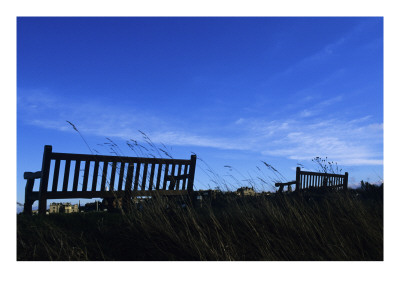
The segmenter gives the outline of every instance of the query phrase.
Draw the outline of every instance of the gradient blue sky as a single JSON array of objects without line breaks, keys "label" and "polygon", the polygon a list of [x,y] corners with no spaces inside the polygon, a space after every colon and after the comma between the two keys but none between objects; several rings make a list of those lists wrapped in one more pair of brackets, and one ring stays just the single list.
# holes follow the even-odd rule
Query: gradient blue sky
[{"label": "gradient blue sky", "polygon": [[[362,181],[377,182],[383,180],[383,18],[365,17],[321,17],[181,18],[65,18],[19,17],[17,21],[17,198],[22,204],[24,195],[23,171],[40,171],[44,144],[52,145],[54,152],[91,153],[81,137],[66,121],[74,123],[91,148],[103,154],[110,154],[107,137],[118,144],[125,155],[136,155],[126,144],[131,138],[146,146],[140,130],[144,132],[159,146],[163,143],[175,158],[189,158],[193,151],[200,159],[196,170],[195,189],[222,187],[232,189],[253,184],[257,190],[271,190],[275,180],[294,180],[296,165],[301,164],[305,169],[316,170],[318,166],[311,161],[315,156],[327,157],[349,173],[349,184],[354,185]],[[266,167],[262,160],[275,167],[281,174],[277,174]]]}]

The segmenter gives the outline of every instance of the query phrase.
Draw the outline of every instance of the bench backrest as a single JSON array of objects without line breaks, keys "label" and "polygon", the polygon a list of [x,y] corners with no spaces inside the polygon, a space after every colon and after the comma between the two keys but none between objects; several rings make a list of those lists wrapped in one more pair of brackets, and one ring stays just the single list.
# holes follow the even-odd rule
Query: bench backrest
[{"label": "bench backrest", "polygon": [[300,167],[296,167],[296,191],[303,190],[312,187],[328,187],[340,189],[347,189],[348,183],[348,171],[343,175],[339,174],[319,173],[317,172],[301,171]]},{"label": "bench backrest", "polygon": [[95,198],[122,197],[128,193],[132,196],[149,196],[159,193],[166,195],[177,195],[193,191],[193,186],[196,161],[196,156],[192,155],[190,160],[115,156],[58,153],[52,152],[52,146],[46,145],[44,150],[39,194],[39,211],[41,206],[45,211],[46,204],[41,199]]}]

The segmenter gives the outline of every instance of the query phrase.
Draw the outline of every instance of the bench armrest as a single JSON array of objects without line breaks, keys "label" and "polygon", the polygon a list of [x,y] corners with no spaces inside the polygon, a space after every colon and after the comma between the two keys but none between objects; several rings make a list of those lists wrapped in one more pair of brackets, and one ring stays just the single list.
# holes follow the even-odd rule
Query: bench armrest
[{"label": "bench armrest", "polygon": [[284,186],[288,186],[290,192],[291,190],[291,186],[292,184],[296,184],[296,181],[290,181],[292,182],[279,183],[279,182],[274,184],[276,185],[274,186],[279,187],[278,193],[279,191],[280,193],[283,192]]},{"label": "bench armrest", "polygon": [[34,179],[41,178],[42,176],[42,172],[40,171],[36,172],[24,172],[24,179]]},{"label": "bench armrest", "polygon": [[287,185],[296,184],[296,181],[290,181],[292,182],[280,183],[281,182],[275,183],[276,188],[277,187],[283,186]]}]

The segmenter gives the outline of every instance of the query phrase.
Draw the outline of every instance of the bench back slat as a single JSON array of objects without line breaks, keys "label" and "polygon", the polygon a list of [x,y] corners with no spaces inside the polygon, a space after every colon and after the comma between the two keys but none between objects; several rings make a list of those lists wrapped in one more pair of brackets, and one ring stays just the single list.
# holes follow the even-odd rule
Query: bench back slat
[{"label": "bench back slat", "polygon": [[108,165],[108,161],[104,161],[103,163],[102,174],[102,178],[101,182],[100,191],[105,191],[106,184],[107,178]]},{"label": "bench back slat", "polygon": [[73,191],[77,191],[78,185],[79,176],[80,168],[80,162],[82,161],[78,160],[77,159],[75,166],[74,176],[73,183]]},{"label": "bench back slat", "polygon": [[[187,177],[183,178],[182,185],[182,189],[186,189],[186,178]],[[189,174],[187,173],[188,169],[188,165],[184,165],[184,174]]]},{"label": "bench back slat", "polygon": [[70,165],[71,161],[70,160],[66,160],[64,172],[63,185],[62,191],[67,191],[68,187],[69,175],[70,169]]},{"label": "bench back slat", "polygon": [[150,191],[153,190],[153,181],[155,169],[155,165],[153,162],[151,165],[150,178],[149,185],[149,189]]},{"label": "bench back slat", "polygon": [[179,181],[179,179],[178,174],[174,174],[177,173],[177,168],[176,164],[172,164],[171,166],[171,170],[170,170],[168,178],[169,184],[167,187],[168,190],[175,190],[176,188],[176,186]]},{"label": "bench back slat", "polygon": [[120,170],[119,175],[118,186],[117,191],[122,191],[122,187],[124,176],[125,164],[126,163],[122,162],[120,164]]},{"label": "bench back slat", "polygon": [[134,191],[137,191],[138,189],[139,183],[140,173],[141,167],[141,163],[137,163],[136,166],[135,178],[134,183]]},{"label": "bench back slat", "polygon": [[141,190],[145,190],[146,188],[147,175],[148,167],[148,163],[145,163],[144,165],[142,179]]},{"label": "bench back slat", "polygon": [[83,178],[82,191],[87,191],[88,178],[89,176],[90,161],[85,161],[84,177]]},{"label": "bench back slat", "polygon": [[92,181],[92,189],[90,190],[95,191],[96,191],[97,185],[98,174],[99,166],[99,161],[95,161],[93,174]]},{"label": "bench back slat", "polygon": [[162,190],[166,190],[167,179],[166,181],[166,179],[168,175],[169,166],[168,162],[166,165],[165,163],[165,168],[163,181],[163,185]]},{"label": "bench back slat", "polygon": [[116,162],[112,162],[111,171],[110,185],[110,189],[108,190],[113,191],[114,191],[115,179],[116,171],[116,167],[117,163]]},{"label": "bench back slat", "polygon": [[131,191],[132,187],[133,180],[134,164],[129,162],[127,170],[126,181],[124,190],[127,191]]},{"label": "bench back slat", "polygon": [[157,178],[156,183],[156,190],[159,190],[160,189],[160,185],[161,177],[162,167],[161,169],[162,165],[160,164],[158,164]]},{"label": "bench back slat", "polygon": [[[168,190],[174,190],[175,188],[176,183],[174,178],[171,178],[169,188],[168,186]],[[171,175],[175,175],[175,164],[172,164],[171,169],[170,175],[171,173]]]},{"label": "bench back slat", "polygon": [[[182,166],[180,163],[178,166],[178,171],[177,175],[180,176],[182,171]],[[177,180],[176,185],[175,189],[176,188],[178,190],[179,190],[180,180]]]},{"label": "bench back slat", "polygon": [[57,191],[58,182],[59,174],[60,164],[60,160],[57,159],[55,162],[54,172],[52,188],[52,191]]}]

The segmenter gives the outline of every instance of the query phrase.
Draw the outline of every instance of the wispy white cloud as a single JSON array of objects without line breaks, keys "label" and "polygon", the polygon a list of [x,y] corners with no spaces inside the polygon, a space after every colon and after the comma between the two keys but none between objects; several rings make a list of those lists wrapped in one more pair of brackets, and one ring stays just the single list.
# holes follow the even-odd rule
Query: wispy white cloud
[{"label": "wispy white cloud", "polygon": [[367,124],[362,124],[352,121],[347,122],[339,119],[331,119],[318,122],[303,123],[298,121],[287,121],[290,125],[284,130],[279,130],[280,139],[276,134],[273,141],[267,149],[262,152],[267,155],[282,156],[297,160],[309,160],[317,156],[334,158],[338,162],[343,165],[373,165],[382,164],[383,136],[382,124],[375,123]]},{"label": "wispy white cloud", "polygon": [[72,122],[83,135],[94,135],[102,137],[119,138],[124,140],[135,139],[139,139],[141,135],[138,130],[144,131],[151,139],[155,143],[163,143],[168,145],[187,146],[196,146],[209,147],[221,149],[233,149],[242,150],[249,149],[248,146],[231,138],[210,134],[200,134],[195,132],[195,126],[190,126],[185,130],[181,130],[181,124],[165,116],[158,116],[145,111],[139,111],[131,108],[121,109],[116,106],[103,103],[99,106],[95,101],[88,101],[80,103],[72,103],[51,97],[43,93],[35,93],[26,96],[22,96],[18,104],[18,113],[20,121],[26,124],[43,128],[61,131],[71,131],[75,130],[66,121]]},{"label": "wispy white cloud", "polygon": [[[325,46],[317,52],[305,58],[298,63],[298,65],[306,65],[311,62],[318,61],[327,58],[331,56],[342,47],[346,45],[349,41],[353,40],[356,36],[363,33],[370,24],[367,22],[364,23],[360,22],[351,30],[345,34],[341,37],[329,44]],[[364,45],[359,45],[362,46]]]},{"label": "wispy white cloud", "polygon": [[239,119],[235,121],[235,124],[242,124],[244,120],[243,118],[239,118]]},{"label": "wispy white cloud", "polygon": [[300,117],[304,118],[316,115],[317,113],[318,115],[318,111],[315,110],[305,109],[300,112]]},{"label": "wispy white cloud", "polygon": [[337,40],[325,46],[321,49],[316,52],[311,54],[308,56],[304,57],[289,67],[280,72],[275,74],[269,78],[269,81],[273,81],[275,82],[287,76],[290,76],[291,74],[300,70],[307,70],[310,66],[314,65],[319,64],[325,60],[329,59],[334,53],[336,51],[350,38],[348,36],[340,38]]},{"label": "wispy white cloud", "polygon": [[83,134],[122,139],[126,140],[141,138],[138,129],[145,131],[154,143],[163,143],[167,145],[192,146],[210,147],[218,149],[229,149],[253,151],[268,156],[276,156],[300,161],[309,160],[317,156],[333,159],[342,165],[383,165],[383,124],[371,121],[370,115],[348,121],[340,117],[325,119],[321,117],[315,118],[311,117],[313,110],[321,106],[327,106],[342,100],[340,95],[317,103],[309,109],[305,109],[295,116],[287,116],[279,120],[270,120],[262,118],[249,118],[241,117],[228,126],[224,123],[225,133],[219,133],[217,128],[209,126],[208,130],[201,133],[196,131],[196,127],[189,124],[183,129],[180,123],[165,117],[131,109],[122,110],[114,106],[103,105],[99,108],[93,100],[78,105],[52,99],[46,101],[42,99],[40,103],[32,100],[18,102],[18,114],[21,121],[34,126],[62,131],[70,131],[74,130],[65,122],[68,120],[75,124]]}]

